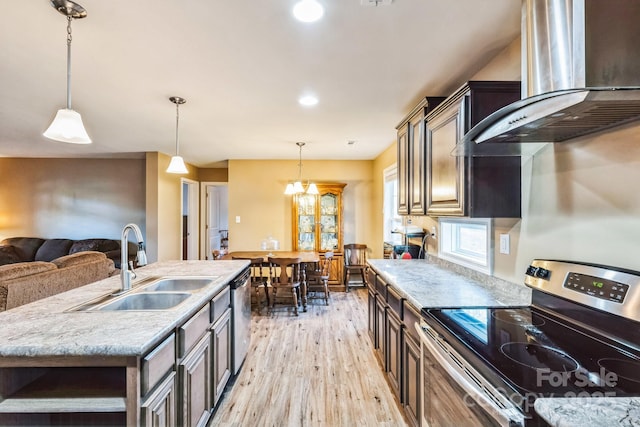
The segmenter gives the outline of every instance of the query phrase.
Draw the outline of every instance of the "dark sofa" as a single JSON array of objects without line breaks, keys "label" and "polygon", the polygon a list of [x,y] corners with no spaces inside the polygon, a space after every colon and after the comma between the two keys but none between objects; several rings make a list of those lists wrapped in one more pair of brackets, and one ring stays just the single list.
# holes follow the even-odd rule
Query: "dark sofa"
[{"label": "dark sofa", "polygon": [[[60,238],[52,239],[46,239],[30,237],[12,237],[0,241],[0,265],[22,262],[39,261],[50,262],[60,257],[86,251],[95,251],[105,253],[105,255],[113,261],[116,268],[120,268],[121,258],[120,241],[111,239],[95,238],[79,240],[64,239]],[[128,252],[129,260],[135,262],[137,248],[137,244],[133,242],[128,242]]]}]

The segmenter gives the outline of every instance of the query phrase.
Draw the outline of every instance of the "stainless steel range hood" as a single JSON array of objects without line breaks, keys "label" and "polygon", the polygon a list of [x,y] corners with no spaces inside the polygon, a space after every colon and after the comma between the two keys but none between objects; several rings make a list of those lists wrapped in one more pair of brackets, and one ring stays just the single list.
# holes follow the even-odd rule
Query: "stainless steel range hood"
[{"label": "stainless steel range hood", "polygon": [[467,133],[454,150],[454,154],[467,156],[520,155],[531,154],[539,149],[541,143],[559,142],[611,128],[640,119],[640,0],[522,0],[522,100],[504,107],[482,121]]}]

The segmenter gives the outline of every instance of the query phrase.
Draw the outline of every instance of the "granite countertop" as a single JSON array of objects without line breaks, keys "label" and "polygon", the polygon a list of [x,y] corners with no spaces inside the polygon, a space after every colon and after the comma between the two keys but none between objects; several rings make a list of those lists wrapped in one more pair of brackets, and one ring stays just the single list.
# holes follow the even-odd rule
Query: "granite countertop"
[{"label": "granite countertop", "polygon": [[607,426],[611,427],[618,426],[623,427],[640,426],[640,397],[599,397],[587,398],[575,397],[573,398],[539,398],[535,400],[534,405],[535,410],[546,422],[555,427]]},{"label": "granite countertop", "polygon": [[431,257],[427,260],[419,259],[404,260],[400,259],[369,259],[368,263],[384,280],[387,284],[391,285],[417,309],[423,308],[471,306],[512,306],[529,305],[531,301],[531,290],[523,284],[516,284],[451,265],[439,260],[435,257]]},{"label": "granite countertop", "polygon": [[120,279],[118,275],[44,299],[0,313],[0,357],[92,356],[141,356],[157,342],[195,313],[233,279],[250,262],[245,260],[213,261],[170,261],[155,263],[136,269],[137,276],[132,285],[146,278],[158,276],[220,276],[211,284],[196,291],[184,302],[169,310],[154,311],[65,311],[71,308],[120,289]]}]

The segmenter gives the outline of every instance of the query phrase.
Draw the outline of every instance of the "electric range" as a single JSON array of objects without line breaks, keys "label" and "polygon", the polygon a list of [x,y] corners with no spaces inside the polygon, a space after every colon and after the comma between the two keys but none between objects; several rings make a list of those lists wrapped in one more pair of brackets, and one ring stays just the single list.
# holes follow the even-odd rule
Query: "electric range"
[{"label": "electric range", "polygon": [[[593,397],[640,396],[640,273],[615,267],[564,261],[534,260],[525,275],[525,284],[532,288],[532,305],[517,307],[457,307],[422,310],[426,323],[422,329],[437,345],[432,348],[446,355],[445,359],[498,406],[495,411],[506,410],[506,425],[537,425],[540,421],[533,408],[533,402],[540,397]],[[514,415],[513,408],[520,413]]]}]

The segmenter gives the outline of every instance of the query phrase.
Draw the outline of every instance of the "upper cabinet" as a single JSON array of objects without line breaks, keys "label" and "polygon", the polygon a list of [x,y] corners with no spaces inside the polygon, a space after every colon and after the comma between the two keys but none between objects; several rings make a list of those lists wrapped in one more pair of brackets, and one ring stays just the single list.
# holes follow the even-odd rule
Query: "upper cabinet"
[{"label": "upper cabinet", "polygon": [[463,216],[485,218],[501,217],[516,218],[521,217],[521,157],[456,157],[452,153],[459,139],[481,120],[500,108],[520,99],[520,82],[470,81],[428,113],[425,120],[426,126],[426,214],[430,216]]},{"label": "upper cabinet", "polygon": [[446,98],[440,97],[425,97],[397,127],[398,167],[397,173],[398,179],[398,215],[424,215],[426,211],[426,161],[425,116]]}]

